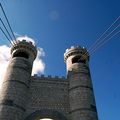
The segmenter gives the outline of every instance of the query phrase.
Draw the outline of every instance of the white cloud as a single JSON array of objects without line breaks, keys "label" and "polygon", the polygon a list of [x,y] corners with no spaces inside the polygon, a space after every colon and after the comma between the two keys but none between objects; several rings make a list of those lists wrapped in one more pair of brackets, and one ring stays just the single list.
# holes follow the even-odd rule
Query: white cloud
[{"label": "white cloud", "polygon": [[42,60],[41,57],[45,56],[45,53],[43,49],[42,48],[38,48],[37,56],[35,62],[34,60],[33,68],[32,75],[39,73],[43,73],[45,68],[45,64]]},{"label": "white cloud", "polygon": [[14,35],[18,37],[19,37],[23,36],[21,35],[16,32],[14,32]]},{"label": "white cloud", "polygon": [[[1,87],[5,73],[6,70],[10,59],[10,47],[9,47],[5,45],[1,45],[0,48],[0,89]],[[45,55],[44,50],[42,48],[38,48],[38,53],[33,65],[32,75],[40,73],[44,73],[45,65],[45,64],[41,58],[42,57]],[[24,37],[19,37],[19,40],[26,39],[27,41],[31,41],[34,42],[34,40],[26,36]]]}]

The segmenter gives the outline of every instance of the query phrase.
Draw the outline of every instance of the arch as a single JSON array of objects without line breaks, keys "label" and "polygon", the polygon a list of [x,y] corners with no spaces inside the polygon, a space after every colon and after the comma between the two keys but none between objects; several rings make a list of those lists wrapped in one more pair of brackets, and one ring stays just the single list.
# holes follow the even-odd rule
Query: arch
[{"label": "arch", "polygon": [[21,51],[19,52],[14,54],[13,57],[22,57],[28,59],[29,57],[29,55],[25,52]]},{"label": "arch", "polygon": [[53,110],[45,109],[41,109],[43,110],[38,110],[29,115],[25,120],[38,120],[44,118],[50,118],[56,120],[68,120],[63,114],[57,111]]},{"label": "arch", "polygon": [[79,55],[72,58],[72,64],[77,63],[86,63],[85,59],[81,59],[81,55],[80,57]]}]

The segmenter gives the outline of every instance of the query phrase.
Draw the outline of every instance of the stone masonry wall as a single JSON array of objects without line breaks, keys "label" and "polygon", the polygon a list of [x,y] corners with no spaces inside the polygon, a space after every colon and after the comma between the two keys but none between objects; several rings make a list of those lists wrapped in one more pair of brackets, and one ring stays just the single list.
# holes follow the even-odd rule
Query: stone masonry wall
[{"label": "stone masonry wall", "polygon": [[54,78],[50,76],[46,77],[43,76],[39,77],[35,76],[31,78],[31,84],[29,92],[29,96],[28,100],[27,109],[25,114],[26,118],[28,116],[37,110],[49,109],[50,110],[55,110],[61,113],[67,118],[68,118],[69,107],[68,92],[68,80],[66,80],[63,76],[62,78],[54,77]]}]

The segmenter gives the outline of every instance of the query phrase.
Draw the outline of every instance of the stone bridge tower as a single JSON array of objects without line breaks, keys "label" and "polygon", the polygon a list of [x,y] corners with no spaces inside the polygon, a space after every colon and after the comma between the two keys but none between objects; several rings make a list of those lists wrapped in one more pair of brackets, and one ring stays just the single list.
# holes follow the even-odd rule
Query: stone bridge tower
[{"label": "stone bridge tower", "polygon": [[35,46],[31,42],[27,42],[24,40],[22,41],[18,41],[11,49],[11,59],[9,63],[2,87],[2,91],[0,95],[0,120],[40,120],[44,118],[50,118],[53,120],[98,120],[96,107],[93,89],[90,74],[88,62],[89,62],[89,54],[86,49],[78,46],[67,49],[64,55],[64,61],[66,62],[67,72],[67,77],[60,77],[56,76],[54,77],[50,76],[46,77],[43,75],[39,76],[35,75],[36,76],[31,76],[33,62],[35,59],[37,54],[37,50]]},{"label": "stone bridge tower", "polygon": [[67,49],[64,55],[64,59],[66,63],[67,69],[67,77],[69,84],[69,96],[70,112],[69,110],[70,116],[70,120],[98,120],[96,107],[93,90],[92,83],[90,75],[89,67],[88,63],[89,59],[89,55],[86,49],[78,46],[76,47],[72,47],[69,49]]},{"label": "stone bridge tower", "polygon": [[16,41],[19,43],[17,43],[12,47],[11,52],[12,57],[9,63],[9,65],[7,69],[6,75],[4,79],[4,81],[2,87],[2,91],[0,97],[0,120],[23,120],[25,111],[26,109],[26,103],[27,99],[28,91],[30,84],[30,80],[33,63],[33,62],[36,57],[37,52],[36,47],[31,43],[33,42],[27,42],[24,40],[22,41]]}]

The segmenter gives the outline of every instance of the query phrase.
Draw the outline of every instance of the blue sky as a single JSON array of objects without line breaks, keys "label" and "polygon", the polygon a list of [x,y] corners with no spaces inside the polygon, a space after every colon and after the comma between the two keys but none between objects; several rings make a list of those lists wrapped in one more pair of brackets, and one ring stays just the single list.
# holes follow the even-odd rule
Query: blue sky
[{"label": "blue sky", "polygon": [[[44,70],[45,75],[51,75],[66,76],[66,69],[63,58],[63,55],[66,49],[73,45],[80,45],[89,48],[93,43],[109,26],[120,14],[120,0],[0,0],[2,3],[6,12],[12,27],[15,32],[21,35],[26,35],[36,40],[37,46],[43,48],[45,52],[45,57],[42,58],[46,66],[45,71]],[[90,57],[90,67],[93,83],[96,100],[97,108],[98,110],[99,120],[115,120],[119,119],[120,103],[120,70],[119,71],[120,65],[120,57],[119,53],[120,49],[120,34],[119,34],[98,50]],[[9,44],[3,35],[0,34],[0,45],[4,44],[9,45]],[[0,14],[2,16],[1,11]]]}]

